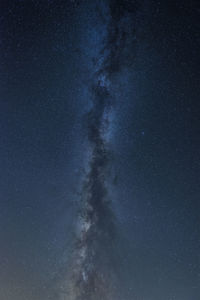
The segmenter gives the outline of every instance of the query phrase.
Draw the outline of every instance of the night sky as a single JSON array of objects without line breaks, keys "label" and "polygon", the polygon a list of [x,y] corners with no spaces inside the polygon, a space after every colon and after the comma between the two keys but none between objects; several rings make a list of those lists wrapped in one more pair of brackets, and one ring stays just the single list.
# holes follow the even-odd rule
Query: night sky
[{"label": "night sky", "polygon": [[200,98],[199,62],[200,54],[200,7],[198,1],[115,0],[0,0],[0,211],[0,300],[200,300]]}]

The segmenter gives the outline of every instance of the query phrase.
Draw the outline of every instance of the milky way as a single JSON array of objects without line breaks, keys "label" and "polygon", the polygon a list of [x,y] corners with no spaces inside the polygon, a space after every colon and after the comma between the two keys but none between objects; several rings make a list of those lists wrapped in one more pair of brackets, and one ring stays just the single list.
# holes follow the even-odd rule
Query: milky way
[{"label": "milky way", "polygon": [[200,189],[200,143],[199,134],[200,122],[199,79],[200,43],[199,34],[200,30],[199,1],[115,0],[0,0],[0,209],[0,300],[185,300],[200,300],[200,232],[199,203]]},{"label": "milky way", "polygon": [[114,0],[107,3],[100,3],[96,4],[99,14],[97,18],[106,23],[105,29],[105,33],[102,37],[97,56],[93,58],[93,66],[94,70],[92,80],[89,85],[89,89],[92,101],[92,107],[86,116],[87,136],[89,143],[90,153],[88,161],[88,171],[83,181],[82,194],[80,202],[80,212],[77,233],[70,270],[66,280],[66,299],[92,299],[117,299],[117,274],[115,274],[114,261],[117,257],[115,254],[115,241],[117,234],[115,226],[116,219],[112,211],[107,182],[108,180],[108,169],[111,162],[111,156],[108,139],[110,124],[110,117],[114,108],[114,98],[111,91],[112,79],[115,74],[119,72],[128,63],[127,48],[134,45],[133,24],[135,8],[133,1],[130,6],[129,1],[118,1]]}]

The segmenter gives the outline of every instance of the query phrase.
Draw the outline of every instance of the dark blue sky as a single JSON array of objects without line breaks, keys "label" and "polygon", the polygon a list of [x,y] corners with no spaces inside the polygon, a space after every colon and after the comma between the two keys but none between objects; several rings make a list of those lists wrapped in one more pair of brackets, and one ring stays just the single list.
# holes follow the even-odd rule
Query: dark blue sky
[{"label": "dark blue sky", "polygon": [[[105,189],[110,202],[107,211],[104,206],[99,214],[100,202],[95,203],[96,214],[103,224],[98,223],[96,232],[102,232],[109,235],[110,242],[115,248],[112,256],[109,252],[105,258],[106,239],[97,247],[103,262],[101,268],[93,258],[92,262],[96,271],[107,272],[104,263],[111,262],[109,273],[111,284],[117,294],[115,300],[200,300],[200,272],[199,241],[200,227],[199,210],[200,147],[199,60],[199,16],[200,8],[197,1],[137,1],[120,0],[100,1],[59,1],[7,0],[0,3],[0,200],[0,300],[66,300],[87,299],[69,296],[65,290],[73,267],[72,254],[76,245],[76,229],[83,200],[88,197],[90,185],[94,185],[93,200]],[[108,219],[110,209],[114,218],[115,239],[111,233],[111,225]],[[92,240],[99,242],[98,235],[92,235]],[[98,294],[91,299],[98,300]],[[90,284],[89,294],[93,292]]]}]

